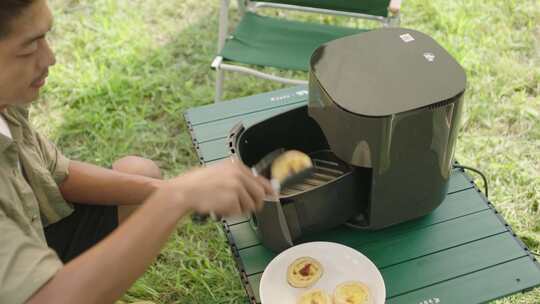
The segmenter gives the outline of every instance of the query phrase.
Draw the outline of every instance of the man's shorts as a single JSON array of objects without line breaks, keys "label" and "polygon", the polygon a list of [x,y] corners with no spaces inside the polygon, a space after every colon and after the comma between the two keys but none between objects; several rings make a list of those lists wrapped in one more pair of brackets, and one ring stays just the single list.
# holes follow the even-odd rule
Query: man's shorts
[{"label": "man's shorts", "polygon": [[62,261],[66,263],[75,258],[82,253],[90,248],[111,233],[118,225],[117,206],[106,206],[94,205],[74,204],[75,210],[71,215],[45,228],[45,234],[48,245],[55,250]]}]

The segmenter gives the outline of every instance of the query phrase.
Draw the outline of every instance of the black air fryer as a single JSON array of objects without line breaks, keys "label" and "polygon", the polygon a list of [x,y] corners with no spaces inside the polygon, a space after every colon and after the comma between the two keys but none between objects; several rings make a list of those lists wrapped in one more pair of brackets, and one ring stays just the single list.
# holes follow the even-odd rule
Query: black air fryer
[{"label": "black air fryer", "polygon": [[466,81],[464,70],[445,50],[430,37],[417,31],[399,28],[385,28],[338,39],[321,46],[312,54],[309,84],[309,101],[307,105],[279,114],[245,129],[238,125],[231,133],[231,149],[250,167],[266,154],[278,148],[297,149],[310,155],[315,165],[315,174],[302,184],[282,190],[278,200],[265,202],[264,209],[253,217],[252,224],[264,244],[271,249],[278,252],[293,245],[303,236],[344,224],[360,229],[379,229],[426,215],[440,205],[446,196]]}]

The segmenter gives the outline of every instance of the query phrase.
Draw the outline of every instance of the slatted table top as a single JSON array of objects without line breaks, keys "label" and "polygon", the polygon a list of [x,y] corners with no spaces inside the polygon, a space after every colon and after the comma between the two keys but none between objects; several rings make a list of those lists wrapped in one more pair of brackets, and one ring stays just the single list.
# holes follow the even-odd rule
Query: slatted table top
[{"label": "slatted table top", "polygon": [[[382,273],[387,289],[387,304],[436,304],[483,303],[540,285],[540,266],[525,246],[469,178],[461,171],[455,170],[450,180],[448,196],[437,210],[422,218],[375,232],[362,232],[342,227],[316,235],[305,241],[327,241],[336,242],[355,248],[372,260]],[[229,132],[236,123],[242,122],[246,127],[265,118],[307,104],[307,87],[300,86],[191,109],[184,114],[191,133],[194,146],[203,165],[207,165],[229,156],[228,139]],[[236,261],[239,273],[247,294],[246,302],[259,303],[259,284],[262,273],[275,254],[261,245],[250,226],[246,217],[223,220],[223,226]]]}]

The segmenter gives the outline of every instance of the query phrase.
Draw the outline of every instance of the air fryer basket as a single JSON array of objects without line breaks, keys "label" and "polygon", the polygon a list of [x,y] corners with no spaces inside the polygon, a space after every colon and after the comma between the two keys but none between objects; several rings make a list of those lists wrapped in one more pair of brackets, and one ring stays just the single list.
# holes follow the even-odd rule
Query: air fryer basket
[{"label": "air fryer basket", "polygon": [[329,146],[319,126],[312,118],[308,116],[307,106],[302,106],[271,117],[245,129],[238,124],[231,132],[230,137],[230,144],[231,152],[236,154],[247,166],[251,167],[270,152],[280,148],[300,150],[308,154],[312,152],[329,149]]},{"label": "air fryer basket", "polygon": [[310,177],[305,179],[300,183],[281,189],[280,196],[281,201],[285,204],[294,199],[298,195],[304,192],[312,190],[318,187],[321,187],[334,180],[348,173],[351,169],[345,163],[335,157],[335,156],[330,150],[321,150],[309,154],[314,166],[314,172]]},{"label": "air fryer basket", "polygon": [[[357,214],[359,209],[357,188],[354,172],[350,166],[336,157],[328,148],[328,144],[319,126],[307,113],[307,105],[277,115],[245,129],[240,125],[231,131],[231,151],[236,154],[246,165],[251,166],[268,153],[279,148],[301,150],[312,158],[316,172],[302,183],[282,190],[279,197],[279,202],[271,201],[266,201],[262,210],[253,217],[254,228],[262,242],[269,248],[278,252],[290,246],[299,238],[313,233],[329,229],[344,223],[349,219]],[[285,225],[280,224],[280,219],[286,221]]]}]

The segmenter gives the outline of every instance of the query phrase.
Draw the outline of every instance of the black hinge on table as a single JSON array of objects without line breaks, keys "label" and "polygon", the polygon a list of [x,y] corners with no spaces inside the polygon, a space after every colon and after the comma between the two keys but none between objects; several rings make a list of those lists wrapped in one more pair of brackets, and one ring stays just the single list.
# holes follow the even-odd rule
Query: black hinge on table
[{"label": "black hinge on table", "polygon": [[249,304],[257,304],[253,289],[249,282],[247,274],[240,258],[239,252],[237,247],[234,242],[234,239],[230,230],[225,220],[223,220],[222,223],[223,229],[226,235],[227,241],[231,251],[238,270],[240,275],[240,279],[244,288],[249,299]]},{"label": "black hinge on table", "polygon": [[238,137],[245,129],[243,124],[240,122],[236,124],[235,124],[231,130],[230,130],[228,139],[229,139],[228,145],[229,145],[230,154],[233,155],[236,153],[235,148]]},{"label": "black hinge on table", "polygon": [[243,269],[240,273],[242,282],[247,295],[249,299],[250,303],[257,304],[257,302],[252,288],[249,282],[247,274]]},{"label": "black hinge on table", "polygon": [[188,128],[189,133],[196,153],[199,159],[200,166],[204,165],[204,159],[201,153],[200,148],[200,147],[194,133],[194,130],[188,115],[187,113],[184,113],[184,119]]}]

